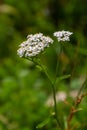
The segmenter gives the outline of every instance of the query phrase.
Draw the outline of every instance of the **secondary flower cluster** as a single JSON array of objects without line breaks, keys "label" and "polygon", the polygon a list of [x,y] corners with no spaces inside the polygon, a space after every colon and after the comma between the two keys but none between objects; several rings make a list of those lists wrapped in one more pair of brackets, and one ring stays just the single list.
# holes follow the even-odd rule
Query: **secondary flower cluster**
[{"label": "secondary flower cluster", "polygon": [[[41,53],[46,47],[50,47],[48,46],[53,43],[53,41],[50,37],[46,36],[45,36],[41,33],[36,34],[32,35],[32,34],[27,36],[27,40],[19,45],[21,47],[17,50],[17,54],[21,57],[34,57]],[[67,31],[62,30],[64,31],[59,31],[54,33],[53,35],[57,37],[58,41],[70,41],[69,36],[74,33]]]},{"label": "secondary flower cluster", "polygon": [[50,37],[46,36],[45,36],[41,33],[37,33],[39,34],[32,35],[32,34],[27,36],[27,40],[21,44],[19,50],[18,48],[17,52],[20,57],[33,57],[37,55],[41,52],[44,51],[44,48],[49,47],[50,42],[52,45],[53,41]]},{"label": "secondary flower cluster", "polygon": [[70,35],[71,35],[74,33],[67,31],[62,30],[64,31],[59,31],[54,33],[54,36],[56,36],[59,42],[60,41],[70,41],[70,38],[69,40]]}]

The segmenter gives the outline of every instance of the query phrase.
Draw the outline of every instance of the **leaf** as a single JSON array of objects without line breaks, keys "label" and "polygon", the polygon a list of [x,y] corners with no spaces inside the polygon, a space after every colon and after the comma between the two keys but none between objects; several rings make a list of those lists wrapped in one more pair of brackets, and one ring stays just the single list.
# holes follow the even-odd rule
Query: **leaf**
[{"label": "leaf", "polygon": [[74,111],[76,112],[84,110],[82,109],[84,108],[79,108]]},{"label": "leaf", "polygon": [[71,75],[69,73],[68,75],[64,75],[60,77],[59,76],[56,80],[56,82],[58,82],[65,79],[69,78]]},{"label": "leaf", "polygon": [[50,120],[50,117],[48,118],[36,126],[37,129],[40,128],[44,127]]},{"label": "leaf", "polygon": [[45,127],[44,126],[49,123],[49,121],[53,119],[55,115],[55,112],[52,112],[50,116],[45,120],[36,126],[37,130],[39,128]]},{"label": "leaf", "polygon": [[41,66],[37,65],[36,64],[36,68],[38,68],[41,72],[42,70]]}]

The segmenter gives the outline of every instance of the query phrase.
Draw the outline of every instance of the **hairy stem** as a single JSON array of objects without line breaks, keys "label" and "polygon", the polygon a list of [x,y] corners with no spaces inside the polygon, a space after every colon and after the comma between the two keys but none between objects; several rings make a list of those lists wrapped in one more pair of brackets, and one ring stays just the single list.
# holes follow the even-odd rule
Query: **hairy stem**
[{"label": "hairy stem", "polygon": [[50,83],[52,88],[53,96],[54,106],[55,118],[57,122],[57,124],[61,130],[63,130],[63,128],[58,117],[57,110],[56,96],[56,92],[55,83],[57,81],[52,82],[52,81],[45,67],[44,68],[44,64],[43,66],[40,59],[37,60],[37,61],[33,59],[30,59],[31,61],[40,66],[48,79]]},{"label": "hairy stem", "polygon": [[62,127],[59,119],[58,118],[57,108],[56,97],[56,92],[55,87],[52,83],[52,89],[54,102],[54,108],[55,114],[55,118],[57,122],[57,123],[61,129],[62,130]]},{"label": "hairy stem", "polygon": [[58,118],[57,109],[56,96],[56,92],[55,85],[53,84],[56,84],[51,81],[53,80],[51,80],[49,75],[42,64],[40,64],[41,67],[48,79],[51,84],[52,88],[53,95],[54,105],[55,117],[56,120],[58,125],[59,126],[61,130],[63,130],[62,126]]}]

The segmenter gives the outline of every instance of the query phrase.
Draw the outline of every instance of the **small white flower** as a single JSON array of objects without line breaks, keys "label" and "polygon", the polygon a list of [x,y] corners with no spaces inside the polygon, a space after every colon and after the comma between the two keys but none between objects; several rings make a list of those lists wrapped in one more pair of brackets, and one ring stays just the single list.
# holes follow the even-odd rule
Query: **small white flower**
[{"label": "small white flower", "polygon": [[74,34],[72,32],[66,31],[62,30],[64,31],[53,32],[55,33],[53,34],[56,38],[57,36],[58,41],[70,41],[70,37],[69,39],[70,35]]},{"label": "small white flower", "polygon": [[44,48],[49,47],[50,42],[52,45],[53,41],[50,37],[46,36],[45,36],[41,33],[39,33],[37,34],[32,35],[32,34],[27,36],[27,40],[24,42],[20,44],[20,48],[17,50],[17,54],[21,57],[33,57],[37,55],[43,51],[44,51]]}]

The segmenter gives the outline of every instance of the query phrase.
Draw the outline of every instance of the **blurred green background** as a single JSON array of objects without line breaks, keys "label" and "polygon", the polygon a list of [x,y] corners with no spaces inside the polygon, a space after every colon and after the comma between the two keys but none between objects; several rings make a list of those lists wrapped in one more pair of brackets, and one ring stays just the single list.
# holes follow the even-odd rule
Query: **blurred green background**
[{"label": "blurred green background", "polygon": [[[0,0],[0,130],[36,130],[36,125],[48,118],[53,109],[49,103],[51,93],[52,93],[49,81],[47,79],[43,73],[37,69],[33,63],[25,59],[22,59],[17,56],[18,45],[25,40],[27,35],[33,33],[37,33],[41,32],[52,37],[53,33],[59,30],[68,30],[74,33],[71,39],[71,43],[67,43],[63,44],[63,50],[59,58],[59,67],[58,76],[62,76],[64,74],[71,74],[73,75],[69,78],[57,84],[57,90],[60,92],[68,93],[67,99],[72,103],[74,94],[71,96],[70,93],[74,91],[75,94],[81,86],[87,76],[87,1],[85,0],[27,0]],[[42,59],[43,63],[47,65],[49,69],[50,75],[55,76],[55,69],[57,56],[56,51],[59,52],[59,49],[54,49],[57,48],[52,46],[47,49],[45,54],[42,55]],[[76,130],[87,130],[87,99],[86,97],[80,105],[81,108],[83,108],[83,111],[77,113],[74,118],[72,122],[77,125]],[[66,123],[66,119],[69,113],[69,107],[62,102],[58,102],[58,110],[60,114],[61,120]],[[57,130],[55,121],[51,121],[45,126],[40,130]],[[55,46],[60,47],[55,39]],[[85,88],[85,93],[87,90],[87,88]]]}]

